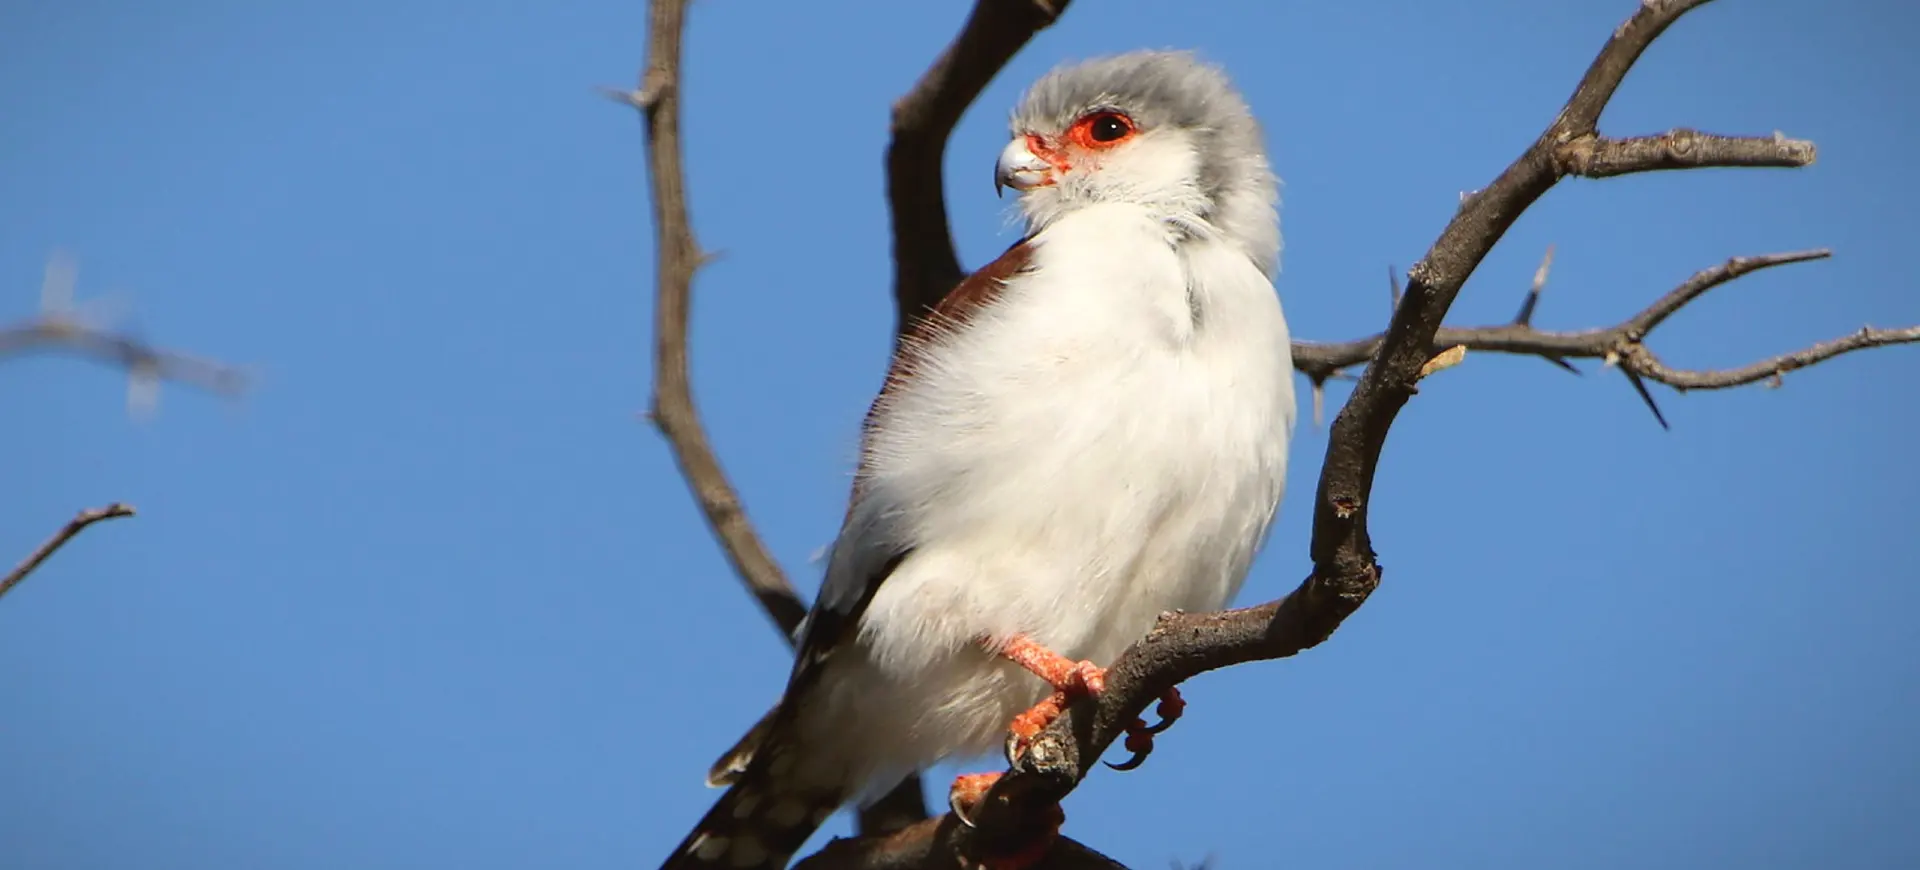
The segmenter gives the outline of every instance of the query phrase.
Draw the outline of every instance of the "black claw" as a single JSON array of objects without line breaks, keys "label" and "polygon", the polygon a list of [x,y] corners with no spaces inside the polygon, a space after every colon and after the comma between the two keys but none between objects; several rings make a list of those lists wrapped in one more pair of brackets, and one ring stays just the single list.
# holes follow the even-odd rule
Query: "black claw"
[{"label": "black claw", "polygon": [[1172,716],[1167,716],[1162,714],[1160,721],[1150,726],[1145,726],[1139,729],[1138,733],[1142,733],[1148,735],[1157,735],[1166,731],[1180,718],[1178,715]]},{"label": "black claw", "polygon": [[1020,749],[1020,741],[1016,734],[1009,730],[1004,744],[1004,753],[1009,766],[1013,766],[1017,763]]},{"label": "black claw", "polygon": [[1106,763],[1110,768],[1120,771],[1130,771],[1141,766],[1154,749],[1153,735],[1165,730],[1177,716],[1166,717],[1167,707],[1164,701],[1161,705],[1162,721],[1155,726],[1149,727],[1141,720],[1136,719],[1131,727],[1127,728],[1125,745],[1133,754],[1128,760],[1119,764]]},{"label": "black claw", "polygon": [[1670,431],[1670,426],[1640,376],[1634,372],[1623,367],[1622,370],[1633,387],[1664,430]]}]

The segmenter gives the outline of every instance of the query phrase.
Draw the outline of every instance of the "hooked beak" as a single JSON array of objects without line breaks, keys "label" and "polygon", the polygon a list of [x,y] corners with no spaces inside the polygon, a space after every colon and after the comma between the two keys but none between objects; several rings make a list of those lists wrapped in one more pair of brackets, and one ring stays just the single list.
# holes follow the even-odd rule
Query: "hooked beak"
[{"label": "hooked beak", "polygon": [[1013,139],[1000,154],[995,171],[995,182],[996,196],[1001,196],[1003,188],[1010,187],[1020,192],[1053,183],[1052,174],[1054,167],[1031,150],[1025,136]]}]

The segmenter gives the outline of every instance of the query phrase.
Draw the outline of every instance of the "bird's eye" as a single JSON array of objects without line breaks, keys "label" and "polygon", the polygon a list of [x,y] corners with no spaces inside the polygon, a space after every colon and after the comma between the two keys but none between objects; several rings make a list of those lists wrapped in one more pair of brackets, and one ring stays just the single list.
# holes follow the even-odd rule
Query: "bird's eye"
[{"label": "bird's eye", "polygon": [[1084,116],[1077,121],[1069,132],[1069,138],[1083,147],[1098,149],[1110,147],[1132,135],[1136,130],[1129,116],[1113,111],[1098,111]]},{"label": "bird's eye", "polygon": [[1092,141],[1104,143],[1118,141],[1133,130],[1126,117],[1113,113],[1103,113],[1091,118],[1089,125],[1089,134]]}]

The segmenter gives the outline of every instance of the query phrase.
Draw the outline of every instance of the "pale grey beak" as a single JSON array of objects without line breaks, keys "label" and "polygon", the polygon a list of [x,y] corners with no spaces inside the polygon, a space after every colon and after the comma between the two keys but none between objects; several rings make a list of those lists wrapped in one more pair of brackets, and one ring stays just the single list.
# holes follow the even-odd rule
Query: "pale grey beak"
[{"label": "pale grey beak", "polygon": [[1051,183],[1053,167],[1030,150],[1025,137],[1017,137],[1011,141],[1001,153],[997,162],[995,173],[996,196],[1001,195],[1003,188],[1010,187],[1020,192]]}]

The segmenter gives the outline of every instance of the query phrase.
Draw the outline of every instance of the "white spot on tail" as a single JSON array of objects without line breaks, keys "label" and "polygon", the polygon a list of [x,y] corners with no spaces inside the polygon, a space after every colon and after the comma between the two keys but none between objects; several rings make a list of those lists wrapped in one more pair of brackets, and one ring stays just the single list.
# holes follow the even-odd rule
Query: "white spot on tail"
[{"label": "white spot on tail", "polygon": [[707,862],[715,861],[728,851],[729,841],[724,837],[713,836],[707,833],[702,833],[692,843],[688,850],[698,859]]}]

